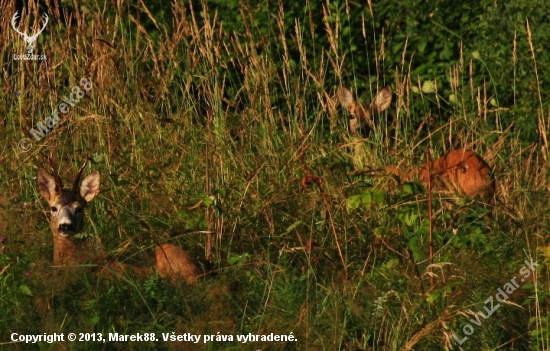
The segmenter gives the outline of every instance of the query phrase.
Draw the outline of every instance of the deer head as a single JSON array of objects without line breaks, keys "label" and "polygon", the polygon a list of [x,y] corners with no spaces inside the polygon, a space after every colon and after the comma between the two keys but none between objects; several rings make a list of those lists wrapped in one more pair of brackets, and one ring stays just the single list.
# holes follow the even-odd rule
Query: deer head
[{"label": "deer head", "polygon": [[351,91],[344,87],[341,87],[338,91],[338,96],[341,104],[349,113],[349,129],[352,134],[356,134],[360,132],[367,132],[370,130],[375,129],[374,119],[379,117],[379,114],[390,106],[392,99],[392,91],[390,87],[386,86],[377,93],[370,105],[366,106],[356,102]]},{"label": "deer head", "polygon": [[65,189],[61,179],[55,172],[50,161],[50,166],[52,169],[52,175],[42,167],[38,171],[37,178],[38,188],[41,195],[48,203],[51,211],[50,224],[54,238],[54,264],[72,263],[77,255],[74,235],[80,232],[83,228],[84,214],[84,209],[89,202],[93,200],[100,190],[100,173],[97,171],[87,176],[82,182],[79,189],[78,186],[82,172],[86,163],[86,160],[80,169],[73,185],[72,189]]}]

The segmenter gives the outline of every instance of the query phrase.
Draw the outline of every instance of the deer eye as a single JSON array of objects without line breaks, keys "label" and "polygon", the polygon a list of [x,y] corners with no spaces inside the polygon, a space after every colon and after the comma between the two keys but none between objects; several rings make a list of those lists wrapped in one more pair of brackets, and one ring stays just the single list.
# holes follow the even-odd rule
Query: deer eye
[{"label": "deer eye", "polygon": [[51,207],[51,211],[53,212],[57,212],[58,208],[57,210],[57,207]]},{"label": "deer eye", "polygon": [[353,114],[350,114],[350,119],[354,119],[357,117]]}]

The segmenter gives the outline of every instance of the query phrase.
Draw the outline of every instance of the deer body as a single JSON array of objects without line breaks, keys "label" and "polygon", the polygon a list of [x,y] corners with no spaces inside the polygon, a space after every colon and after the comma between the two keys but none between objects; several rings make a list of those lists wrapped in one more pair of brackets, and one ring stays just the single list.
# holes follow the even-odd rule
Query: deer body
[{"label": "deer body", "polygon": [[[79,171],[72,189],[64,188],[61,180],[55,173],[52,175],[42,168],[38,169],[37,180],[39,192],[49,205],[51,214],[50,221],[54,242],[54,254],[53,261],[54,265],[72,265],[80,263],[86,263],[87,255],[83,253],[75,234],[82,232],[84,220],[84,210],[88,203],[92,201],[100,191],[100,173],[96,171],[86,177],[78,188],[81,174],[85,163]],[[186,251],[172,244],[164,243],[156,251],[157,263],[156,267],[161,277],[169,279],[173,282],[184,281],[189,284],[195,284],[202,273],[201,268],[193,257]],[[141,279],[154,271],[152,267],[138,267],[118,262],[108,264],[103,270],[109,277],[112,272],[119,274],[126,272],[131,272]]]},{"label": "deer body", "polygon": [[[434,161],[431,170],[431,177],[435,181],[435,185],[443,189],[447,189],[472,198],[478,197],[486,199],[490,199],[494,196],[495,190],[494,178],[492,169],[478,154],[470,150],[452,150],[442,157]],[[420,170],[420,182],[427,184],[429,175],[427,165],[423,165]]]},{"label": "deer body", "polygon": [[483,159],[480,155],[470,150],[462,150],[452,150],[443,156],[430,163],[430,168],[426,163],[419,167],[412,167],[403,172],[398,166],[390,166],[386,168],[387,172],[399,176],[403,180],[410,181],[417,178],[427,189],[430,181],[432,188],[438,191],[454,192],[460,195],[472,198],[478,198],[489,200],[495,195],[495,183],[492,169]]},{"label": "deer body", "polygon": [[190,285],[195,285],[198,281],[198,277],[202,275],[202,271],[199,267],[195,260],[188,252],[173,244],[167,243],[163,243],[156,251],[156,267],[161,277],[169,279],[174,283],[178,281],[184,281]]}]

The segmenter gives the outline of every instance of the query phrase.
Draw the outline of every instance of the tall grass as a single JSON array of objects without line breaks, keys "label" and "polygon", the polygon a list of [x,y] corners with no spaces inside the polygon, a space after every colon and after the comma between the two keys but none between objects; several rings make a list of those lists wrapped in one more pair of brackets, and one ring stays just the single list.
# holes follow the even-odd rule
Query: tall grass
[{"label": "tall grass", "polygon": [[[22,11],[21,28],[33,28],[33,20],[47,11],[51,20],[34,49],[47,54],[47,61],[13,61],[13,54],[24,54],[25,44],[9,26],[16,1],[0,0],[0,20],[2,148],[0,168],[0,235],[6,237],[0,257],[0,305],[5,317],[0,322],[1,349],[28,349],[29,345],[9,343],[11,333],[146,333],[243,334],[294,334],[298,342],[266,343],[213,342],[208,344],[176,343],[67,343],[67,349],[167,349],[428,350],[456,348],[452,333],[464,338],[463,328],[469,322],[475,329],[461,349],[549,349],[547,260],[548,210],[546,142],[526,146],[500,119],[501,107],[490,82],[475,86],[472,66],[484,64],[483,58],[463,56],[447,77],[423,81],[411,75],[406,42],[399,67],[391,67],[392,76],[366,75],[362,57],[348,56],[340,36],[350,12],[324,5],[324,31],[316,32],[318,16],[297,16],[291,29],[283,2],[269,3],[272,16],[268,33],[256,24],[254,4],[240,3],[234,11],[242,19],[243,31],[225,29],[223,19],[204,2],[164,5],[154,13],[142,2],[135,4],[86,2],[81,6],[33,5]],[[202,260],[211,273],[198,287],[173,286],[157,278],[104,280],[85,266],[75,273],[51,265],[52,241],[44,206],[36,190],[35,173],[52,154],[64,179],[70,180],[85,155],[92,156],[87,171],[100,170],[103,190],[87,211],[87,250],[105,251],[121,260],[150,261],[157,242],[174,241]],[[494,166],[499,196],[494,206],[461,199],[436,199],[433,216],[428,216],[426,195],[410,184],[402,186],[379,170],[392,163],[421,164],[426,147],[434,157],[454,148],[473,148]],[[368,140],[348,136],[345,116],[334,95],[339,84],[358,90],[365,103],[385,84],[392,85],[396,99],[386,120]],[[528,255],[540,264],[539,271],[478,327],[470,322],[487,300],[517,274]],[[46,117],[84,76],[93,83],[93,90],[39,142],[27,132]],[[365,41],[376,40],[378,51],[363,53],[379,64],[372,72],[384,72],[385,40],[372,32],[365,17],[362,30]],[[546,140],[548,121],[543,98],[532,112],[538,118],[541,140]],[[303,42],[318,35],[328,38],[329,45],[310,53]],[[428,264],[428,226],[434,225],[436,252],[434,265]],[[445,79],[452,86],[452,96],[440,95],[437,79]],[[30,138],[33,147],[26,153],[17,148],[20,138]],[[349,72],[340,68],[350,59],[358,69]],[[513,54],[533,56],[533,75],[538,63],[534,51]],[[48,350],[54,346],[43,343],[31,347]]]}]

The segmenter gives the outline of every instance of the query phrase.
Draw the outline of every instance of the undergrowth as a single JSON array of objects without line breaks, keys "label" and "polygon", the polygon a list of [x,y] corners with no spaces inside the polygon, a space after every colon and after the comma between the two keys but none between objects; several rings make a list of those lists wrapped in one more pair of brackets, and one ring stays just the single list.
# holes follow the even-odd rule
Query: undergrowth
[{"label": "undergrowth", "polygon": [[[305,350],[436,350],[460,347],[465,350],[549,350],[547,248],[548,209],[547,170],[548,108],[543,100],[533,102],[529,114],[538,131],[536,141],[522,139],[510,116],[510,100],[500,101],[483,56],[463,50],[457,42],[445,76],[430,76],[431,70],[415,71],[414,51],[403,37],[399,52],[386,52],[385,42],[369,23],[377,8],[363,9],[362,26],[353,33],[369,44],[362,51],[344,41],[355,18],[347,4],[312,4],[323,11],[323,19],[286,8],[284,2],[268,2],[266,8],[245,2],[229,3],[216,12],[214,2],[160,5],[85,2],[64,7],[31,4],[21,12],[21,28],[34,28],[32,19],[47,11],[51,20],[38,38],[35,51],[47,54],[46,61],[14,61],[12,56],[25,53],[25,42],[10,29],[9,18],[17,10],[15,1],[0,1],[0,50],[2,61],[0,82],[2,151],[0,155],[0,310],[0,349],[52,349],[57,346],[43,342],[32,345],[10,342],[12,334],[70,333],[156,333],[232,335],[235,341],[191,342],[98,342],[64,343],[64,349]],[[154,275],[142,281],[130,276],[107,281],[86,265],[72,270],[52,266],[52,236],[35,183],[36,168],[44,165],[48,156],[56,158],[62,178],[71,180],[85,155],[91,158],[85,172],[101,171],[102,192],[87,209],[86,250],[104,250],[120,260],[136,260],[150,265],[156,244],[170,239],[200,259],[209,273],[198,286],[173,285]],[[424,163],[427,148],[435,158],[454,148],[476,150],[494,169],[498,191],[494,204],[435,193],[430,213],[427,192],[417,183],[404,183],[382,171],[396,162],[408,166]],[[352,137],[347,131],[346,112],[337,104],[336,89],[341,85],[351,88],[367,104],[378,89],[390,84],[394,92],[394,103],[369,138]],[[94,87],[39,141],[29,131],[51,114],[83,77]],[[539,44],[529,36],[507,40],[530,50],[510,53],[509,61],[520,57],[532,85],[540,94],[541,84],[535,70],[548,62],[536,62]],[[515,277],[526,278],[489,317],[483,306]],[[294,335],[296,342],[237,342],[235,335],[269,335]],[[527,259],[540,265],[528,278],[519,273]],[[233,11],[240,21],[231,22],[221,9]],[[433,233],[434,256],[429,258],[430,229]],[[316,36],[321,38],[314,50],[307,46]],[[30,150],[22,150],[21,138],[30,142]],[[363,67],[363,59],[378,69]]]}]

